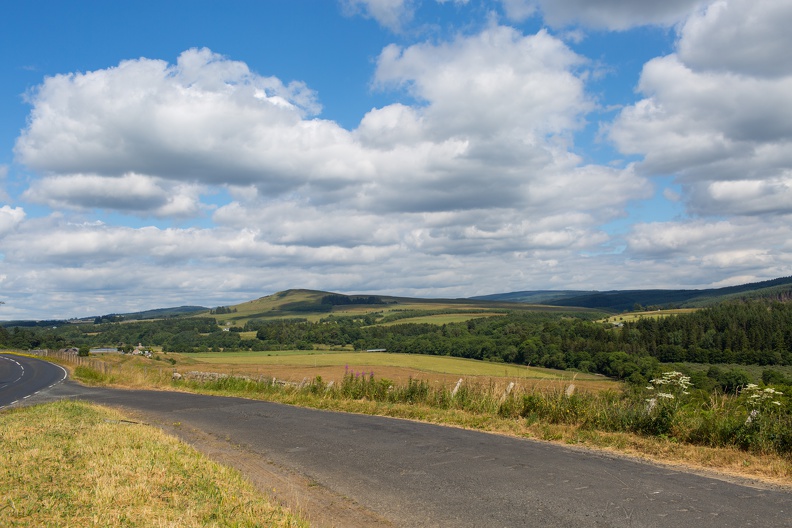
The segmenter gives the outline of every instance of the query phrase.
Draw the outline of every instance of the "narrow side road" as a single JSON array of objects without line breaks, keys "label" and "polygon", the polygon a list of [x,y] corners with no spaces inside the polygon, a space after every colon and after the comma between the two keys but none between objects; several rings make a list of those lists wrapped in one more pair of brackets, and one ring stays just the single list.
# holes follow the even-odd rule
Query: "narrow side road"
[{"label": "narrow side road", "polygon": [[[321,411],[244,399],[166,392],[89,388],[67,381],[37,394],[30,402],[69,397],[128,409],[165,428],[197,431],[254,465],[262,461],[287,470],[336,496],[360,505],[387,524],[409,527],[429,526],[656,527],[779,527],[792,525],[792,494],[785,491],[758,488],[671,470],[667,468],[582,449],[396,419]],[[349,510],[349,523],[335,519],[335,526],[358,526],[366,524],[354,520],[362,511]]]}]

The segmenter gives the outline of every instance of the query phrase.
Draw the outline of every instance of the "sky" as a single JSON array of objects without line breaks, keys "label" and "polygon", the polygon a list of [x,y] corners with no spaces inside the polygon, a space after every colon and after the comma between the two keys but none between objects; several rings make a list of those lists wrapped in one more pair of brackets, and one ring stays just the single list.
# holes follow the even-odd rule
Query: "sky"
[{"label": "sky", "polygon": [[290,288],[448,298],[527,290],[721,287],[792,275],[792,23],[792,2],[775,0],[225,0],[113,0],[7,2],[0,22],[0,320],[70,318],[184,305],[220,306],[246,301]]}]

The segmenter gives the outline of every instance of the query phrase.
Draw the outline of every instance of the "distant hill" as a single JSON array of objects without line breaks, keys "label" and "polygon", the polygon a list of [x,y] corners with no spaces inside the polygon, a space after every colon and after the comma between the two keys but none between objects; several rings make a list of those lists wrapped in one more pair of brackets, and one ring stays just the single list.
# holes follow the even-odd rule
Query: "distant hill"
[{"label": "distant hill", "polygon": [[487,312],[511,310],[592,312],[597,311],[619,312],[642,308],[697,308],[731,300],[770,299],[784,302],[792,301],[792,276],[765,281],[721,288],[694,290],[677,289],[615,290],[610,291],[550,290],[521,291],[472,297],[467,299],[444,299],[414,298],[367,294],[349,295],[317,290],[291,289],[235,305],[212,309],[201,306],[184,306],[66,320],[30,321],[0,321],[1,327],[52,327],[72,323],[137,321],[178,317],[205,316],[215,317],[219,323],[227,325],[241,325],[252,319],[307,318],[317,319],[332,313],[358,313],[379,312],[387,315],[393,312],[426,311],[451,313],[476,311]]},{"label": "distant hill", "polygon": [[539,290],[535,291],[524,291],[471,297],[470,300],[475,300],[499,302],[511,302],[535,304],[551,304],[566,299],[580,297],[596,293],[598,292],[592,291],[562,290]]},{"label": "distant hill", "polygon": [[377,313],[386,318],[390,319],[413,317],[423,314],[462,314],[466,313],[487,314],[501,314],[508,310],[554,312],[590,313],[595,311],[576,307],[563,307],[521,303],[517,302],[462,299],[438,299],[416,298],[363,294],[342,294],[324,291],[301,289],[290,289],[250,301],[227,307],[223,312],[213,314],[219,324],[229,326],[241,326],[252,320],[264,320],[283,319],[315,321],[328,316],[362,316],[368,313]]},{"label": "distant hill", "polygon": [[108,314],[99,316],[95,316],[79,319],[79,322],[100,320],[108,322],[146,320],[192,315],[202,312],[208,312],[209,308],[198,306],[181,306],[177,307],[154,309],[137,312],[117,314]]},{"label": "distant hill", "polygon": [[42,328],[51,327],[57,327],[63,325],[69,324],[70,321],[64,320],[10,320],[8,321],[0,321],[0,326],[7,328],[18,327],[38,327]]},{"label": "distant hill", "polygon": [[538,303],[556,306],[579,307],[620,311],[631,310],[638,305],[645,307],[671,308],[700,307],[730,300],[767,299],[783,301],[792,300],[792,276],[765,281],[736,286],[712,289],[692,290],[634,290],[592,291],[588,292],[568,290],[550,291],[545,290],[516,292],[473,297],[478,300]]},{"label": "distant hill", "polygon": [[143,319],[153,319],[183,315],[192,314],[209,310],[209,308],[198,306],[181,306],[177,307],[156,309],[126,314],[123,314],[126,319],[142,320]]}]

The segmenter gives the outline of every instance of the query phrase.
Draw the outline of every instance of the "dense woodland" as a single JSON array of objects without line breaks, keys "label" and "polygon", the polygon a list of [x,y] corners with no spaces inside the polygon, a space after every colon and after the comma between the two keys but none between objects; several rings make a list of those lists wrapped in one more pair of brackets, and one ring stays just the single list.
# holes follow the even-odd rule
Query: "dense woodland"
[{"label": "dense woodland", "polygon": [[[55,327],[24,327],[0,328],[0,346],[19,349],[62,348],[69,346],[115,346],[142,343],[148,346],[160,346],[166,352],[192,352],[214,350],[255,350],[312,349],[315,345],[352,346],[357,350],[384,349],[392,352],[443,355],[597,373],[642,384],[660,370],[660,363],[672,362],[717,363],[735,363],[767,366],[792,364],[792,303],[753,301],[725,303],[688,314],[663,317],[645,317],[636,321],[613,324],[595,321],[603,314],[519,312],[442,325],[408,323],[398,324],[398,318],[418,315],[410,312],[392,314],[384,318],[379,314],[351,317],[327,316],[315,323],[298,318],[275,320],[251,320],[245,326],[222,330],[211,317],[175,318],[144,322],[85,324],[65,324]],[[710,377],[724,388],[731,388],[736,382],[734,373],[711,369]],[[241,331],[256,332],[255,338],[242,338]],[[377,324],[390,320],[390,325]]]}]

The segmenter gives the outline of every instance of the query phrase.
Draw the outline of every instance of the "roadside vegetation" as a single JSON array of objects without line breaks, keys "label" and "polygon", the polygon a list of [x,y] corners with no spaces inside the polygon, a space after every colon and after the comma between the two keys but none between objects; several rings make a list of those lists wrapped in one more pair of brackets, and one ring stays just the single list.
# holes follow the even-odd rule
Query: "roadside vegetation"
[{"label": "roadside vegetation", "polygon": [[586,381],[570,378],[542,379],[498,378],[467,376],[455,382],[438,382],[426,375],[398,383],[382,377],[368,367],[346,366],[333,381],[319,377],[299,382],[285,382],[267,375],[215,374],[173,380],[158,370],[144,376],[145,369],[115,369],[112,374],[103,374],[89,367],[77,367],[74,376],[87,382],[155,387],[209,394],[245,397],[323,409],[398,417],[539,439],[608,449],[665,462],[771,480],[784,485],[792,483],[792,417],[788,395],[779,390],[750,384],[734,395],[697,389],[686,375],[676,372],[662,374],[642,388],[621,383],[580,390]]},{"label": "roadside vegetation", "polygon": [[506,385],[492,383],[484,384],[463,380],[452,386],[432,384],[425,380],[413,379],[404,384],[393,384],[390,380],[378,378],[374,372],[361,372],[348,369],[340,383],[327,383],[321,377],[304,384],[284,386],[269,379],[256,380],[229,376],[212,379],[196,379],[176,382],[176,387],[230,394],[253,395],[264,398],[306,403],[316,407],[329,400],[376,402],[384,407],[402,404],[453,412],[461,411],[470,417],[497,417],[534,423],[568,425],[582,430],[627,433],[710,447],[735,448],[757,454],[772,454],[786,456],[792,454],[792,418],[788,397],[779,390],[748,384],[735,395],[716,394],[694,390],[689,377],[679,372],[666,372],[642,388],[630,387],[617,391],[579,392],[571,381],[564,388],[540,390],[527,389],[512,382]]},{"label": "roadside vegetation", "polygon": [[235,471],[212,462],[196,451],[156,428],[132,421],[116,411],[85,403],[64,401],[50,404],[6,410],[0,413],[0,466],[0,525],[5,527],[22,526],[174,526],[187,527],[222,526],[245,527],[270,526],[299,527],[308,525],[288,511],[273,505]]}]

